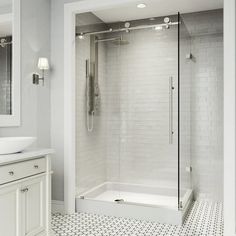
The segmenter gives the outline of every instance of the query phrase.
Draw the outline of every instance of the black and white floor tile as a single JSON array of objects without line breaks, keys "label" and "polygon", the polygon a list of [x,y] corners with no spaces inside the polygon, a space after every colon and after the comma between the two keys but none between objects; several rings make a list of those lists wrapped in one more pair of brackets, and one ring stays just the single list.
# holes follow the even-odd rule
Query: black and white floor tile
[{"label": "black and white floor tile", "polygon": [[52,226],[55,236],[223,236],[223,208],[221,203],[213,202],[215,203],[204,201],[196,201],[192,205],[184,224],[180,226],[171,225],[152,222],[106,216],[83,213],[78,213],[70,215],[65,215],[57,214],[53,215]]}]

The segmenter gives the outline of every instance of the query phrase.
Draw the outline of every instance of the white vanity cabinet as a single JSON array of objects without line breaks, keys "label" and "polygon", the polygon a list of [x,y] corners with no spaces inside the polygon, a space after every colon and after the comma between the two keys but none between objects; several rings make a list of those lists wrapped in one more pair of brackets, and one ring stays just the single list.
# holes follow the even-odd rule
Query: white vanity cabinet
[{"label": "white vanity cabinet", "polygon": [[[1,162],[1,155],[0,158],[0,235],[9,236],[25,236],[46,235],[50,235],[51,205],[51,162],[49,152],[48,150],[45,155],[37,155],[33,152],[26,158],[19,158],[12,162]],[[20,155],[23,157],[22,153],[20,154],[14,154],[15,156]],[[4,155],[5,158],[8,155]]]}]

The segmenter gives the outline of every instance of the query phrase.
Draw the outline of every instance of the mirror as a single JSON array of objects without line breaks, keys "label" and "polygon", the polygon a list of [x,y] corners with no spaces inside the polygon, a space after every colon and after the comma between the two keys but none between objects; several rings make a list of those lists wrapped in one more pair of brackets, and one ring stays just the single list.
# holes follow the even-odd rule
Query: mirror
[{"label": "mirror", "polygon": [[4,0],[0,2],[0,127],[15,126],[20,126],[20,0]]},{"label": "mirror", "polygon": [[12,25],[11,16],[10,14],[8,15],[2,15],[2,17],[0,17],[0,115],[11,115],[12,113],[12,85],[11,87],[12,79]]}]

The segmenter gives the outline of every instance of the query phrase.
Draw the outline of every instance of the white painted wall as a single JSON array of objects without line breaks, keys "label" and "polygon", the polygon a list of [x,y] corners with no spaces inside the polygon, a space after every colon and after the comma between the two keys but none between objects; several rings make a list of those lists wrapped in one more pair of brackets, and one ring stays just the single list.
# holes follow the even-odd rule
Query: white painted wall
[{"label": "white painted wall", "polygon": [[52,164],[54,172],[52,179],[52,198],[56,200],[64,200],[64,95],[64,54],[64,3],[75,2],[77,0],[51,0],[51,62],[52,66],[51,77],[51,147],[56,151],[53,159],[52,160]]},{"label": "white painted wall", "polygon": [[48,74],[46,77],[46,82],[44,87],[40,86],[36,86],[32,84],[32,75],[37,69],[37,61],[40,56],[50,57],[50,0],[21,0],[21,10],[22,8],[21,17],[21,98],[22,96],[21,105],[21,127],[0,128],[0,136],[35,136],[39,138],[35,145],[39,147],[50,147],[50,84]]}]

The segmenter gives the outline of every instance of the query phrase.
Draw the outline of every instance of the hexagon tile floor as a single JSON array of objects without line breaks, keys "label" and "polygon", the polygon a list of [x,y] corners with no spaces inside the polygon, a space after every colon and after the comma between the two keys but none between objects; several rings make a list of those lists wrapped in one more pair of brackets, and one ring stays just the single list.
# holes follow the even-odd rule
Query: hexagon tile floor
[{"label": "hexagon tile floor", "polygon": [[99,215],[83,213],[78,213],[71,215],[65,215],[57,214],[53,215],[52,223],[52,227],[55,233],[55,236],[223,236],[223,208],[221,203],[215,202],[214,203],[205,201],[196,201],[192,205],[184,224],[180,226],[171,225],[145,221]]}]

